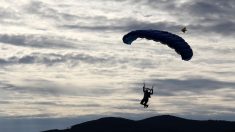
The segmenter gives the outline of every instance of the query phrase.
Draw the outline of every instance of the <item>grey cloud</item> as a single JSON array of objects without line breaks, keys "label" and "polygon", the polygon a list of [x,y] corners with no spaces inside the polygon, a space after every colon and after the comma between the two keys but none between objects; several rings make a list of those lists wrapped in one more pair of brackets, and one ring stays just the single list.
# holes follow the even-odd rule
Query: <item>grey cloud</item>
[{"label": "grey cloud", "polygon": [[4,104],[10,104],[12,102],[8,101],[2,100],[0,101],[0,105],[2,104],[6,105]]},{"label": "grey cloud", "polygon": [[207,17],[207,14],[209,18],[211,14],[212,16],[210,17],[213,17],[213,15],[217,15],[217,14],[222,12],[223,11],[220,7],[205,1],[206,2],[200,1],[199,2],[195,2],[192,6],[191,4],[191,10],[190,8],[191,13],[195,14],[193,15],[199,15],[197,16],[201,15],[205,16],[206,15]]},{"label": "grey cloud", "polygon": [[[183,80],[173,79],[159,80],[157,79],[152,81],[154,82],[158,85],[159,82],[161,86],[159,87],[168,88],[170,89],[170,87],[176,90],[185,90],[189,89],[194,90],[212,90],[227,87],[234,88],[235,84],[234,82],[229,82],[216,80],[212,79],[198,78],[191,78]],[[169,86],[164,86],[167,85]]]},{"label": "grey cloud", "polygon": [[0,8],[0,19],[1,17],[0,22],[1,23],[5,25],[11,24],[15,25],[19,23],[20,18],[20,14],[18,13],[17,12],[17,11],[9,7],[5,7],[7,8]]},{"label": "grey cloud", "polygon": [[41,87],[37,85],[37,86],[32,87],[24,86],[26,87],[20,86],[19,86],[9,83],[2,83],[0,84],[2,89],[2,90],[11,91],[15,93],[27,94],[28,93],[42,95],[55,95],[53,96],[57,95],[61,95],[59,94],[64,93],[69,92],[62,89],[60,89],[55,85],[54,87],[49,85],[44,87]]},{"label": "grey cloud", "polygon": [[0,58],[0,64],[3,65],[9,64],[8,60],[7,60]]},{"label": "grey cloud", "polygon": [[[133,106],[134,105],[130,106],[113,106],[112,109],[125,110],[129,110],[130,111],[134,109],[138,109],[139,107],[139,105]],[[138,102],[139,104],[139,101]]]},{"label": "grey cloud", "polygon": [[96,26],[87,26],[80,24],[64,25],[59,26],[59,27],[67,29],[78,29],[83,30],[100,31],[104,32],[107,31],[113,31],[111,32],[118,31],[127,31],[141,29],[152,29],[165,30],[178,31],[179,28],[183,26],[170,22],[162,22],[152,23],[154,22],[141,21],[134,19],[124,18],[126,19],[122,19],[116,20],[117,19],[112,20],[108,20],[103,22],[105,24],[101,25],[97,25],[93,24]]},{"label": "grey cloud", "polygon": [[[192,94],[197,93],[205,93],[211,90],[221,89],[224,88],[230,88],[235,89],[235,83],[233,82],[225,81],[221,81],[213,79],[209,79],[201,77],[202,78],[196,78],[178,79],[155,79],[147,80],[151,86],[153,84],[156,90],[156,93],[160,96],[173,96],[179,93],[184,92],[188,92]],[[137,83],[136,85],[140,86],[141,84]],[[138,90],[139,92],[139,89],[135,89],[133,90]]]},{"label": "grey cloud", "polygon": [[[213,65],[213,64],[218,65],[230,64],[234,64],[235,62],[235,60],[233,59],[202,59],[194,61],[199,64],[206,64],[204,63],[208,64]],[[218,70],[217,71],[218,73]]]},{"label": "grey cloud", "polygon": [[65,54],[49,53],[32,53],[32,54],[21,56],[14,56],[4,59],[1,58],[0,61],[1,64],[4,65],[9,64],[7,65],[18,64],[33,64],[35,63],[40,64],[44,64],[50,66],[60,63],[66,63],[72,65],[76,65],[80,63],[80,62],[92,64],[99,63],[101,64],[105,62],[109,62],[113,60],[113,58],[103,56],[97,57],[92,55],[81,53],[69,53]]},{"label": "grey cloud", "polygon": [[169,9],[173,10],[177,8],[176,4],[178,4],[178,2],[174,0],[147,0],[143,1],[139,0],[131,0],[136,3],[137,2],[139,2],[141,4],[150,6],[156,8],[165,9]]},{"label": "grey cloud", "polygon": [[69,95],[74,95],[74,93],[70,90],[68,88],[64,88],[58,85],[54,82],[47,80],[34,80],[36,81],[30,80],[25,80],[31,83],[24,86],[15,84],[9,82],[5,82],[1,81],[0,84],[0,86],[1,90],[10,91],[14,93],[27,94],[35,95],[39,95],[48,96],[48,95],[52,96]]},{"label": "grey cloud", "polygon": [[[181,26],[174,23],[167,22],[163,22],[153,23],[145,21],[140,21],[132,18],[114,19],[110,19],[105,16],[96,16],[98,15],[90,16],[79,16],[72,14],[63,13],[56,10],[42,2],[36,1],[34,1],[29,4],[27,9],[29,13],[33,13],[42,16],[40,17],[45,17],[49,19],[53,19],[57,21],[60,20],[70,20],[69,23],[66,22],[57,26],[62,28],[69,29],[77,29],[82,30],[99,31],[103,32],[108,31],[126,31],[138,29],[162,29],[173,30],[178,31],[176,30],[183,26]],[[93,24],[89,24],[95,26],[90,26],[86,23],[80,21],[86,21]],[[80,20],[77,23],[76,20]]]},{"label": "grey cloud", "polygon": [[[202,46],[204,47],[200,47],[197,49],[203,51],[212,52],[218,54],[224,54],[222,55],[226,54],[230,54],[234,53],[235,49],[235,47],[225,47],[217,46],[219,47],[206,46]],[[216,42],[220,40],[218,40],[214,40],[216,41],[212,43],[218,43]]]},{"label": "grey cloud", "polygon": [[[52,8],[56,6],[44,3],[40,1],[32,1],[26,7],[27,14],[28,13],[33,14],[38,16],[42,18],[43,19],[47,19],[55,21],[57,23],[56,26],[61,27],[70,28],[85,29],[89,30],[96,29],[102,29],[106,27],[107,26],[103,23],[112,22],[114,22],[105,16],[97,15],[95,14],[92,16],[84,14],[85,15],[78,15],[75,13],[69,13],[58,10],[60,9]],[[92,25],[98,25],[93,27],[86,26],[84,26],[89,24],[92,23]],[[69,8],[69,5],[63,5],[62,8],[64,7]],[[61,8],[60,5],[59,8]]]},{"label": "grey cloud", "polygon": [[[100,87],[96,87],[82,88],[78,86],[66,85],[61,85],[57,82],[52,81],[48,80],[32,80],[28,79],[24,81],[28,83],[25,84],[23,85],[14,84],[9,82],[0,82],[0,86],[1,90],[10,91],[14,93],[17,93],[22,94],[22,98],[24,94],[29,94],[33,96],[37,96],[38,95],[46,97],[47,96],[67,96],[67,95],[84,97],[91,96],[97,97],[97,98],[101,96],[113,94],[116,90],[115,89],[111,89]],[[97,104],[91,104],[90,103],[90,107],[93,107]],[[71,107],[73,106],[74,107],[78,106],[79,107],[79,105],[70,105]],[[61,105],[59,104],[53,104],[56,105]],[[80,106],[83,106],[82,103]],[[45,101],[44,104],[46,105]],[[85,104],[88,105],[89,105],[89,104]]]},{"label": "grey cloud", "polygon": [[[138,0],[134,0],[131,2],[139,2],[144,5],[160,9],[169,13],[176,13],[180,15],[181,14],[189,13],[188,16],[183,16],[187,18],[190,17],[197,17],[195,18],[202,17],[213,17],[219,19],[217,20],[222,19],[214,16],[219,16],[223,18],[226,17],[232,18],[230,17],[233,16],[235,4],[234,0],[228,0],[224,1],[218,0],[209,0],[205,1],[203,0],[199,0],[195,1],[191,0],[184,2],[180,2],[176,0],[147,0],[143,2]],[[196,16],[192,16],[192,14],[194,15]],[[181,16],[177,16],[175,17],[179,17]]]},{"label": "grey cloud", "polygon": [[[223,1],[223,2],[216,0],[215,2],[209,1],[191,1],[184,3],[178,4],[180,3],[176,1],[154,0],[149,0],[145,1],[133,0],[131,4],[135,3],[135,5],[146,5],[151,7],[156,10],[160,10],[169,14],[179,19],[179,21],[179,22],[171,22],[168,21],[154,22],[139,20],[135,19],[134,15],[129,18],[115,19],[110,19],[103,16],[79,16],[72,14],[68,14],[60,12],[52,8],[48,5],[46,5],[41,2],[32,2],[29,9],[32,13],[38,14],[44,17],[57,20],[61,19],[64,20],[72,20],[68,23],[61,23],[56,27],[67,29],[72,29],[107,32],[108,31],[110,32],[127,31],[139,29],[155,29],[171,31],[178,32],[181,27],[186,26],[180,22],[182,20],[188,20],[186,19],[193,21],[186,25],[189,29],[193,30],[192,33],[202,34],[215,33],[222,35],[233,35],[235,27],[234,17],[234,2],[229,0],[230,1]],[[88,25],[86,22],[92,23]],[[75,21],[78,18],[79,22]],[[36,6],[37,8],[33,7]]]},{"label": "grey cloud", "polygon": [[14,45],[19,46],[28,47],[45,48],[73,48],[75,47],[73,42],[71,41],[73,40],[68,40],[64,37],[47,36],[35,35],[22,35],[4,34],[0,34],[0,42],[2,43]]},{"label": "grey cloud", "polygon": [[218,20],[232,15],[233,12],[234,14],[234,10],[235,2],[232,0],[220,1],[222,0],[210,0],[206,1],[200,0],[199,1],[195,1],[192,5],[190,2],[186,3],[187,4],[192,6],[188,7],[192,14],[205,17],[212,17],[212,18],[216,16],[222,17],[223,18],[218,18]]},{"label": "grey cloud", "polygon": [[196,34],[200,34],[204,35],[210,33],[216,33],[225,36],[229,35],[232,36],[234,35],[235,23],[234,12],[235,14],[234,8],[235,10],[235,1],[233,0],[228,0],[224,1],[218,0],[211,0],[205,1],[201,0],[184,2],[179,4],[179,2],[175,0],[170,1],[168,0],[147,0],[144,2],[138,0],[134,0],[131,2],[139,2],[140,5],[144,5],[149,6],[153,9],[156,10],[160,10],[169,14],[179,19],[179,23],[181,23],[181,21],[185,22],[185,21],[189,24],[185,25],[190,29],[195,31],[191,33],[196,32]]},{"label": "grey cloud", "polygon": [[128,57],[116,56],[112,54],[98,54],[80,53],[76,52],[64,53],[42,53],[34,52],[34,53],[18,56],[13,56],[6,58],[0,58],[0,66],[5,67],[14,65],[18,65],[23,64],[21,65],[39,64],[48,66],[53,66],[61,64],[70,67],[75,67],[80,65],[81,64],[95,65],[96,67],[94,72],[98,72],[100,73],[104,72],[106,73],[113,72],[108,69],[103,68],[118,67],[133,66],[140,69],[145,68],[153,68],[155,67],[154,62],[152,62],[150,58],[140,58]]},{"label": "grey cloud", "polygon": [[0,8],[0,13],[1,21],[3,19],[14,18],[18,18],[19,17],[13,9],[9,8]]},{"label": "grey cloud", "polygon": [[80,18],[80,17],[74,14],[64,13],[57,10],[53,8],[53,5],[51,5],[44,3],[40,1],[31,1],[26,7],[26,9],[27,13],[34,14],[39,16],[45,19],[46,17],[46,19],[50,19],[58,21],[65,20],[63,21],[68,21],[75,20],[79,18]]},{"label": "grey cloud", "polygon": [[206,27],[208,28],[205,27],[205,29],[208,29],[210,31],[225,35],[234,35],[235,33],[235,21],[223,21],[225,22],[221,22],[211,26]]},{"label": "grey cloud", "polygon": [[230,35],[234,35],[235,25],[234,16],[235,10],[234,12],[235,2],[233,1],[229,1],[231,0],[226,1],[222,1],[216,0],[212,1],[211,0],[207,1],[198,1],[193,3],[195,4],[191,4],[190,2],[185,4],[186,7],[185,12],[188,12],[188,15],[185,17],[192,17],[195,21],[189,25],[189,28],[192,27],[192,29],[196,30],[201,33],[216,33],[225,36]]},{"label": "grey cloud", "polygon": [[79,104],[68,104],[56,101],[44,101],[46,102],[41,101],[39,102],[25,102],[25,104],[38,105],[44,106],[57,107],[55,106],[64,107],[85,107],[83,108],[92,107],[99,107],[102,105],[94,103]]}]

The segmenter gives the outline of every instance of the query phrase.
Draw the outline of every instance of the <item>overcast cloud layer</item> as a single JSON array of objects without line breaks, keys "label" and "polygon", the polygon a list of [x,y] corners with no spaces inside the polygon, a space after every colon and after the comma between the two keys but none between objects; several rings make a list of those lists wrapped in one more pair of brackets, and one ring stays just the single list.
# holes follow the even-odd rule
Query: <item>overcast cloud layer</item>
[{"label": "overcast cloud layer", "polygon": [[[19,0],[16,5],[13,0],[2,0],[0,4],[0,74],[0,129],[6,132],[17,131],[27,132],[58,128],[64,128],[70,125],[105,116],[120,116],[133,119],[139,119],[155,115],[168,114],[195,119],[210,119],[235,120],[235,95],[235,48],[234,44],[235,26],[235,0],[229,0],[111,0],[94,0],[90,1],[80,0],[61,1],[45,0]],[[122,36],[128,32],[137,29],[154,29],[170,31],[183,37],[191,46],[194,52],[193,58],[189,62],[184,61],[171,49],[166,46],[155,42],[139,39],[131,46],[123,44]],[[154,94],[150,101],[150,106],[147,110],[138,104],[142,97],[142,84],[145,80],[148,87],[155,86]],[[189,29],[186,34],[181,33],[180,29],[185,26]],[[60,127],[61,121],[65,125]]]}]

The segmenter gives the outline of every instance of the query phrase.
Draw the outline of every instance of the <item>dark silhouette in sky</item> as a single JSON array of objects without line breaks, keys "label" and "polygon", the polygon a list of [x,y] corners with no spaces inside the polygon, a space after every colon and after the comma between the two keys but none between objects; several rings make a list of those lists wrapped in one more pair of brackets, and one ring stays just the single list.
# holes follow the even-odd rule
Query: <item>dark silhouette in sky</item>
[{"label": "dark silhouette in sky", "polygon": [[57,130],[57,129],[45,131],[46,132],[235,132],[235,122],[221,121],[212,121],[214,120],[201,121],[185,119],[177,117],[166,115],[162,115],[164,116],[158,116],[145,119],[137,121],[129,120],[128,119],[111,117],[103,118],[96,120],[90,121],[75,125],[70,128],[63,130]]},{"label": "dark silhouette in sky", "polygon": [[126,45],[127,44],[131,45],[132,42],[138,38],[144,38],[149,40],[153,40],[160,43],[165,44],[169,47],[173,49],[180,55],[181,55],[182,60],[183,60],[187,61],[191,59],[193,55],[193,52],[191,48],[185,40],[179,36],[168,32],[167,31],[153,30],[134,30],[136,31],[132,31],[127,34],[123,36],[123,41]]},{"label": "dark silhouette in sky", "polygon": [[184,33],[188,30],[186,29],[188,28],[184,27],[180,30]]},{"label": "dark silhouette in sky", "polygon": [[148,106],[148,104],[147,104],[149,100],[149,98],[151,98],[152,93],[153,95],[153,85],[151,89],[150,88],[146,88],[145,86],[145,82],[143,88],[144,96],[142,100],[141,100],[140,104],[144,105],[144,108],[147,108]]}]

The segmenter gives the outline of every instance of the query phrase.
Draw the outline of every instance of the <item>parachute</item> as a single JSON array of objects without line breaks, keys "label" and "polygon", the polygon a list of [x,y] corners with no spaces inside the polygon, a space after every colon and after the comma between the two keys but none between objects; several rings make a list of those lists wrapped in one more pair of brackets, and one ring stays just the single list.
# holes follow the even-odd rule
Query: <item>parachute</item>
[{"label": "parachute", "polygon": [[138,38],[144,38],[149,40],[153,40],[160,43],[165,44],[169,47],[173,49],[180,55],[181,55],[182,60],[183,60],[187,61],[191,59],[193,55],[193,52],[191,48],[185,40],[179,36],[168,32],[167,31],[153,30],[134,30],[136,31],[132,31],[127,34],[123,36],[123,41],[126,45],[127,44],[131,45],[132,42]]}]

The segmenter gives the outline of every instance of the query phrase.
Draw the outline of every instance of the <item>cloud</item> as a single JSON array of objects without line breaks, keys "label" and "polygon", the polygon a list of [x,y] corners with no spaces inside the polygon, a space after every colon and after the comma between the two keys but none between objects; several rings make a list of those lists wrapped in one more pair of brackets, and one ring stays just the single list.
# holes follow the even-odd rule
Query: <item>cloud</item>
[{"label": "cloud", "polygon": [[1,7],[0,10],[0,14],[1,20],[0,18],[0,23],[5,24],[17,24],[19,22],[20,16],[14,8],[9,7],[7,8]]},{"label": "cloud", "polygon": [[[185,4],[191,5],[188,7],[191,13],[193,13],[195,15],[204,17],[217,18],[219,20],[225,18],[230,18],[234,9],[235,2],[232,0],[223,1],[217,0],[210,0],[206,1],[198,0],[200,1],[191,2],[194,4],[190,4],[190,2],[189,2]],[[221,18],[218,18],[219,17]]]},{"label": "cloud", "polygon": [[[92,96],[96,97],[105,96],[113,94],[116,90],[114,89],[108,89],[107,87],[91,86],[87,87],[89,88],[83,86],[75,85],[67,83],[65,84],[61,82],[59,82],[43,79],[38,80],[32,79],[27,79],[22,81],[24,82],[21,84],[14,83],[8,82],[0,82],[0,84],[1,90],[10,91],[14,93],[18,93],[22,95],[22,97],[26,94],[28,94],[36,96],[36,95],[43,96],[56,96],[54,97],[60,96],[64,96],[62,97],[69,96],[79,96],[83,97]],[[91,104],[91,108],[93,106],[95,106]]]},{"label": "cloud", "polygon": [[[201,34],[202,36],[209,33],[215,33],[219,35],[226,36],[233,36],[235,27],[234,14],[234,8],[235,2],[232,0],[221,1],[217,0],[212,1],[212,0],[205,1],[201,0],[196,1],[190,0],[185,1],[167,0],[148,0],[144,1],[136,0],[130,1],[105,1],[108,2],[116,2],[118,8],[123,6],[127,8],[129,4],[134,6],[136,8],[140,8],[139,10],[135,9],[132,10],[129,15],[123,14],[124,17],[110,17],[102,12],[104,11],[109,12],[114,15],[120,12],[120,10],[112,10],[112,8],[106,7],[101,11],[98,7],[92,10],[100,11],[103,13],[92,14],[88,12],[83,14],[75,13],[77,11],[73,8],[82,8],[80,12],[84,12],[86,5],[82,6],[78,4],[79,5],[71,5],[62,3],[58,4],[48,2],[34,1],[29,2],[28,4],[24,6],[25,13],[28,15],[33,15],[37,16],[41,20],[47,22],[53,20],[50,26],[57,28],[68,29],[73,29],[81,31],[118,32],[123,31],[127,31],[139,29],[156,29],[177,32],[179,31],[181,27],[186,26],[189,28],[192,34]],[[163,13],[167,19],[161,20],[162,16],[158,16],[158,13]],[[150,7],[144,12],[140,9],[144,6]],[[150,16],[156,19],[144,19],[144,16]],[[13,11],[9,11],[8,13],[13,15],[18,14]],[[100,1],[93,1],[92,5],[93,4],[102,2]],[[138,14],[142,14],[142,19]],[[4,14],[3,10],[0,14]],[[67,7],[64,9],[60,7]],[[154,10],[156,12],[151,12]]]},{"label": "cloud", "polygon": [[94,64],[98,63],[101,64],[105,62],[106,64],[108,63],[112,63],[113,58],[102,56],[97,57],[97,56],[87,54],[83,53],[67,53],[63,54],[57,53],[39,53],[37,52],[26,55],[20,56],[12,56],[3,60],[1,57],[0,62],[3,65],[23,64],[44,64],[48,66],[52,66],[55,64],[61,64],[66,63],[72,66],[72,65],[76,65],[82,62],[83,63]]},{"label": "cloud", "polygon": [[0,8],[0,16],[2,19],[0,20],[4,19],[13,18],[17,18],[20,16],[17,16],[16,12],[14,12],[16,11],[11,8]]},{"label": "cloud", "polygon": [[230,36],[234,35],[235,31],[234,33],[235,29],[235,21],[222,21],[224,22],[220,22],[215,24],[211,26],[206,27],[205,25],[204,28],[209,30],[206,31],[209,31],[225,35],[230,35]]},{"label": "cloud", "polygon": [[50,5],[50,4],[39,1],[32,1],[27,5],[26,5],[25,9],[27,13],[36,15],[42,18],[43,19],[51,19],[57,21],[62,21],[62,20],[66,21],[70,21],[75,20],[81,18],[76,15],[63,12],[61,12],[58,10],[52,7],[56,6],[54,5]]},{"label": "cloud", "polygon": [[19,86],[15,84],[12,84],[8,82],[1,82],[0,84],[0,88],[1,86],[2,90],[10,91],[15,93],[19,93],[23,94],[26,93],[42,95],[60,95],[62,93],[68,92],[67,91],[60,88],[56,85],[51,82],[46,81],[46,84],[42,85],[36,85],[31,87],[27,86]]},{"label": "cloud", "polygon": [[92,107],[96,108],[101,107],[101,105],[96,103],[92,103],[91,101],[91,103],[81,104],[82,103],[78,104],[69,104],[65,102],[61,102],[55,101],[54,102],[50,101],[43,101],[45,102],[41,101],[40,102],[38,101],[34,102],[27,102],[27,104],[36,105],[42,106],[53,107],[58,107],[56,106],[61,107],[67,107],[71,108],[74,107],[76,108],[81,107],[85,108]]},{"label": "cloud", "polygon": [[7,105],[11,103],[10,101],[1,100],[0,103],[1,104],[6,104],[4,105],[8,104]]},{"label": "cloud", "polygon": [[35,64],[39,66],[39,65],[43,65],[49,67],[53,67],[56,69],[57,66],[61,66],[73,68],[79,67],[82,65],[87,65],[86,69],[87,68],[91,68],[100,74],[101,73],[106,72],[115,72],[117,71],[111,71],[116,69],[109,69],[112,68],[121,68],[119,67],[125,68],[133,66],[133,67],[141,69],[146,68],[154,68],[154,62],[150,60],[152,59],[150,58],[137,58],[130,56],[117,56],[113,54],[105,53],[99,54],[101,53],[77,52],[61,52],[49,53],[33,52],[29,54],[19,55],[13,55],[9,57],[5,58],[0,58],[0,66],[5,67],[11,67],[15,65],[27,65],[29,66]]},{"label": "cloud", "polygon": [[186,25],[190,32],[190,29],[195,30],[191,33],[196,32],[195,34],[200,34],[204,35],[210,33],[215,33],[224,36],[233,36],[235,32],[234,31],[235,27],[234,10],[235,2],[232,0],[223,1],[217,0],[210,0],[206,1],[200,0],[195,1],[191,0],[185,1],[187,2],[182,2],[174,0],[168,1],[170,0],[147,0],[143,2],[138,0],[134,0],[131,2],[135,3],[139,3],[139,5],[143,5],[148,6],[154,10],[159,10],[173,17],[177,20],[178,19],[176,26],[177,25]]},{"label": "cloud", "polygon": [[[82,30],[94,31],[105,32],[107,31],[112,32],[121,32],[125,31],[125,32],[133,30],[142,29],[150,29],[167,30],[176,31],[182,26],[172,22],[166,22],[168,21],[160,22],[152,22],[140,20],[129,18],[124,18],[122,19],[115,19],[111,20],[109,19],[103,20],[103,24],[101,25],[96,25],[94,22],[94,26],[88,26],[80,24],[68,24],[59,26],[59,27],[67,29]],[[95,17],[94,18],[95,20]]]},{"label": "cloud", "polygon": [[[151,85],[154,85],[156,93],[161,96],[174,96],[182,92],[187,92],[191,94],[205,93],[211,90],[211,91],[219,89],[228,88],[235,89],[235,83],[233,82],[225,81],[221,81],[214,79],[209,78],[205,78],[201,77],[202,78],[195,78],[177,79],[156,79],[146,80],[147,83]],[[138,83],[137,86],[142,85]],[[136,88],[135,90],[137,90]],[[139,89],[138,90],[139,92]]]},{"label": "cloud", "polygon": [[[166,16],[174,17],[175,21],[171,20],[161,20],[155,21],[157,20],[152,21],[148,19],[138,19],[133,12],[130,16],[125,18],[121,18],[111,19],[104,16],[95,16],[87,18],[84,18],[84,22],[80,22],[69,24],[70,23],[63,24],[58,25],[59,28],[68,29],[74,29],[78,30],[106,32],[106,31],[113,32],[121,32],[125,31],[125,32],[133,30],[142,29],[152,29],[165,30],[174,32],[178,32],[182,26],[187,26],[192,34],[200,34],[203,36],[206,34],[215,33],[219,35],[226,36],[230,36],[234,35],[235,23],[234,16],[233,18],[234,11],[233,7],[234,3],[233,1],[223,1],[225,2],[217,1],[213,2],[209,1],[199,1],[193,2],[195,1],[182,2],[176,1],[150,0],[144,1],[134,0],[129,3],[138,7],[149,6],[152,10],[156,10],[156,12],[165,12]],[[155,14],[147,13],[151,16],[158,18]],[[142,13],[144,17],[146,14],[141,11],[142,10],[137,11]],[[91,24],[88,24],[85,22],[86,20],[91,22]]]},{"label": "cloud", "polygon": [[234,10],[235,2],[230,0],[226,1],[221,1],[217,0],[213,1],[209,0],[210,1],[197,1],[192,4],[189,2],[184,4],[186,5],[183,6],[186,6],[185,12],[189,12],[187,17],[192,17],[195,23],[193,23],[189,24],[189,28],[191,27],[196,30],[199,30],[199,32],[204,33],[202,32],[209,33],[216,33],[221,35],[224,36],[230,35],[230,36],[234,35],[235,23],[233,15],[234,14]]},{"label": "cloud", "polygon": [[68,40],[64,37],[49,36],[35,35],[29,34],[31,35],[17,34],[0,34],[0,42],[3,43],[18,46],[27,47],[44,48],[74,48],[74,43],[71,41],[73,40]]}]

